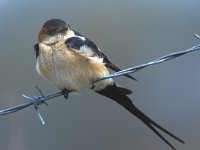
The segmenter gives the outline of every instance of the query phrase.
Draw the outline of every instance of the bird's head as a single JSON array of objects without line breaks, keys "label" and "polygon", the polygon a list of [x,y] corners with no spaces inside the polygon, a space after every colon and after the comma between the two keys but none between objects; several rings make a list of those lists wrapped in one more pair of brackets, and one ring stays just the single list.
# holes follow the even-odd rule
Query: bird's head
[{"label": "bird's head", "polygon": [[63,39],[64,39],[64,37],[69,29],[69,25],[64,21],[59,19],[51,19],[44,23],[44,24],[41,29],[39,33],[38,38],[39,43],[50,44],[48,45],[53,44]]}]

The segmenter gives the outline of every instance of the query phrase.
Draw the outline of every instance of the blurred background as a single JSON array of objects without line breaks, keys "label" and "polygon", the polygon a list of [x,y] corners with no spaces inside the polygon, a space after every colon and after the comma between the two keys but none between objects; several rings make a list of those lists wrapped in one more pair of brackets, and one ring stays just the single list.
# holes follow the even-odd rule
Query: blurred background
[{"label": "blurred background", "polygon": [[[199,40],[194,37],[194,33],[200,34],[200,0],[173,0],[163,1],[153,0],[149,1],[141,0],[128,0],[124,1],[120,0],[56,0],[43,1],[37,0],[31,1],[23,0],[19,1],[15,0],[0,1],[0,110],[26,101],[21,98],[22,93],[31,96],[39,94],[34,88],[35,84],[39,86],[46,95],[59,91],[38,75],[35,69],[35,55],[33,46],[37,41],[37,35],[44,22],[52,18],[58,18],[66,20],[73,28],[94,41],[105,54],[116,64],[122,68],[126,68],[147,62],[162,55],[189,48],[199,43]],[[89,91],[78,94],[70,94],[68,101],[61,97],[49,102],[49,107],[41,106],[40,110],[46,122],[44,127],[37,117],[33,108],[28,108],[13,114],[0,117],[0,149],[5,150],[53,150],[57,149],[78,150],[143,150],[156,149],[169,150],[170,148],[139,120],[113,101]],[[167,129],[186,141],[186,144],[181,144],[170,137],[166,137],[178,150],[199,149],[200,145],[200,91],[200,52],[195,52],[165,63],[150,67],[134,74],[134,77],[140,81],[135,82],[123,77],[114,79],[119,83],[133,90],[131,97],[136,105],[154,120]]]}]

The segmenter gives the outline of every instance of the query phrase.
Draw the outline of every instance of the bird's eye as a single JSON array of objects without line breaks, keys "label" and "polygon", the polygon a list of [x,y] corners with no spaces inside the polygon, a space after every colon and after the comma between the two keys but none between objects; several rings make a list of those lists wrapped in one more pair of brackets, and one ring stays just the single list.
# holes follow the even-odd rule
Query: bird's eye
[{"label": "bird's eye", "polygon": [[49,27],[46,31],[46,34],[51,35],[55,35],[57,32],[57,28],[53,27]]},{"label": "bird's eye", "polygon": [[59,33],[63,33],[68,30],[68,27],[66,26],[62,27],[61,26],[58,30]]},{"label": "bird's eye", "polygon": [[53,27],[49,28],[46,32],[47,34],[52,36],[58,34],[58,33],[61,34],[63,33],[64,35],[65,31],[69,30],[68,29],[67,25],[66,27],[58,27],[60,28]]}]

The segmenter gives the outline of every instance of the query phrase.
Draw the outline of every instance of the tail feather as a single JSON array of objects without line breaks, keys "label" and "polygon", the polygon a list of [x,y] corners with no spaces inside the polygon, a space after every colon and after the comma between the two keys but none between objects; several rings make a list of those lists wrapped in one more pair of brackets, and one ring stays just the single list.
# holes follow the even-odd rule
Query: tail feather
[{"label": "tail feather", "polygon": [[184,141],[173,134],[164,128],[162,127],[154,121],[147,116],[135,106],[129,98],[114,84],[114,85],[107,86],[106,88],[100,91],[96,91],[96,92],[109,98],[110,98],[115,101],[121,105],[138,118],[145,124],[159,137],[168,145],[173,149],[175,150],[175,147],[159,133],[159,131],[155,128],[159,129],[173,138],[182,143],[186,143]]},{"label": "tail feather", "polygon": [[132,92],[131,90],[124,87],[120,85],[117,85],[117,88],[122,91],[125,95],[129,95],[133,93]]}]

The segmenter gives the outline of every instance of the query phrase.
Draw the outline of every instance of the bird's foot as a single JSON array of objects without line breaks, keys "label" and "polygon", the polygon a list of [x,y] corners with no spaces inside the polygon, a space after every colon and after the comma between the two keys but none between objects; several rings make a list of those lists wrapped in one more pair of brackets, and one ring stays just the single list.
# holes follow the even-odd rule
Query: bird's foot
[{"label": "bird's foot", "polygon": [[66,89],[65,88],[62,92],[64,96],[65,99],[68,99],[69,93],[73,91]]}]

